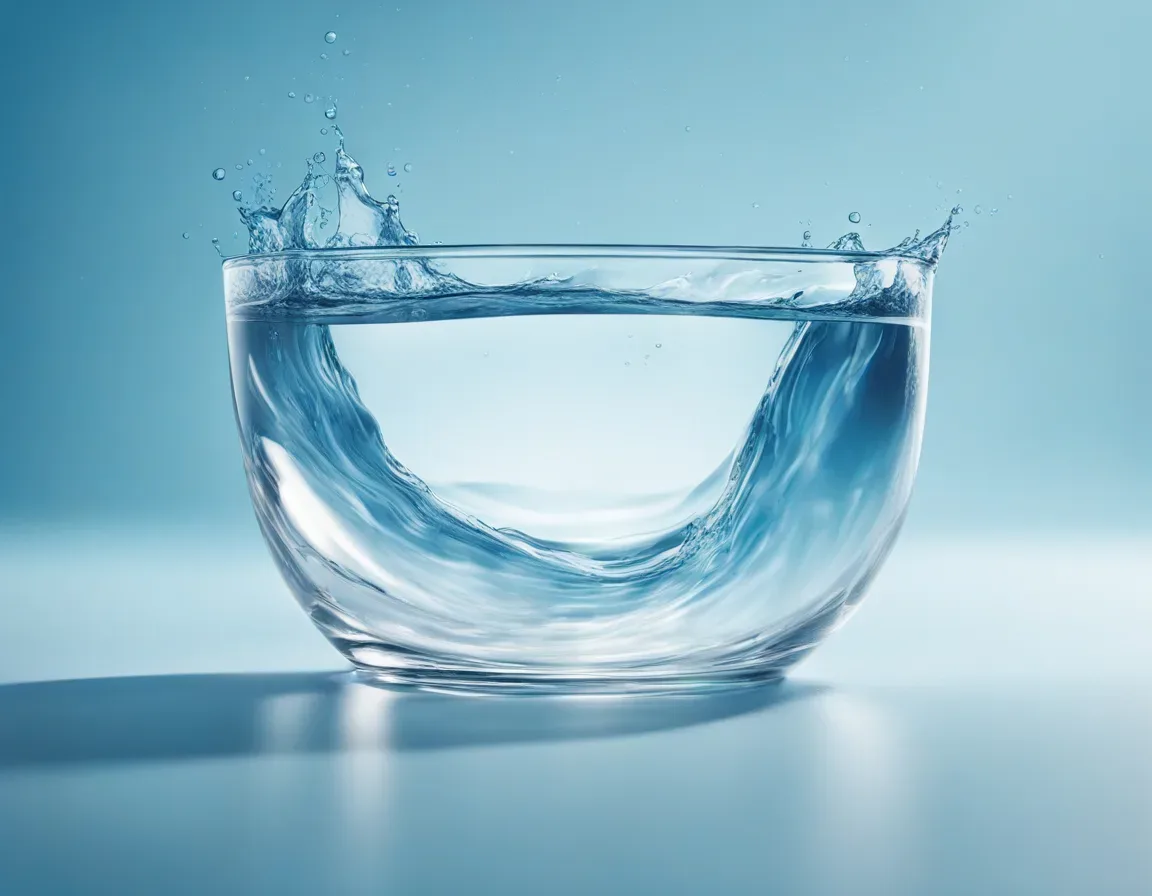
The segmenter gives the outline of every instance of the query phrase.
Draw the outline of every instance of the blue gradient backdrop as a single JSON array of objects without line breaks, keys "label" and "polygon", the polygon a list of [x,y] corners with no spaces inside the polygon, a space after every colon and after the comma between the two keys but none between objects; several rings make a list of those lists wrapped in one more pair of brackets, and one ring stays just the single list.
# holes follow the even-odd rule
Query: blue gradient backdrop
[{"label": "blue gradient backdrop", "polygon": [[[915,527],[1134,527],[1149,522],[1152,358],[1146,346],[1152,324],[1143,260],[1151,192],[1152,121],[1146,112],[1148,3],[1105,0],[1088,6],[983,0],[960,4],[811,2],[520,2],[159,3],[8,3],[2,67],[5,89],[3,349],[0,353],[0,522],[246,521],[249,516],[228,390],[219,266],[209,239],[233,246],[235,166],[264,148],[280,169],[281,198],[302,174],[304,156],[333,145],[319,134],[323,106],[301,101],[307,91],[340,97],[340,121],[377,194],[397,189],[407,223],[430,242],[548,241],[796,244],[807,220],[819,244],[849,229],[847,214],[859,210],[865,242],[877,248],[940,221],[958,191],[972,223],[950,247],[938,276],[929,425],[913,519]],[[388,162],[415,170],[386,178]],[[220,164],[230,173],[219,185],[209,175]]]}]

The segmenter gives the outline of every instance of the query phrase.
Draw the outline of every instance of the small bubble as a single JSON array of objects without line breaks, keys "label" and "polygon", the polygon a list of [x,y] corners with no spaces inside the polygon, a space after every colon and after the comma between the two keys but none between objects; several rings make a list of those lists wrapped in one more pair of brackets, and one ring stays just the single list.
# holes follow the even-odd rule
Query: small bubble
[{"label": "small bubble", "polygon": [[849,214],[848,219],[851,223],[859,223],[861,220],[861,215],[857,212],[853,212]]},{"label": "small bubble", "polygon": [[388,164],[386,171],[387,171],[388,176],[397,176],[397,170],[393,164]]},{"label": "small bubble", "polygon": [[320,130],[320,134],[323,135],[327,135],[328,133],[328,129],[326,128],[321,128]]},{"label": "small bubble", "polygon": [[317,163],[322,163],[326,161],[326,157],[325,153],[321,151],[317,151],[313,156],[313,160]]},{"label": "small bubble", "polygon": [[304,101],[309,104],[313,103],[315,99],[314,95],[310,93],[306,93],[304,97]]},{"label": "small bubble", "polygon": [[262,156],[266,154],[266,149],[262,148],[259,150],[259,154]]},{"label": "small bubble", "polygon": [[983,210],[981,205],[976,205],[974,208],[974,213],[979,215],[980,214],[981,214]]},{"label": "small bubble", "polygon": [[212,178],[218,181],[222,181],[226,177],[226,172],[224,168],[220,167],[212,171]]},{"label": "small bubble", "polygon": [[295,98],[297,94],[293,91],[289,91],[288,96],[290,98]]},{"label": "small bubble", "polygon": [[335,42],[337,38],[337,34],[333,31],[328,31],[324,36],[325,42],[331,44]]},{"label": "small bubble", "polygon": [[337,110],[335,105],[332,105],[325,110],[325,117],[329,120],[334,120],[337,116]]},{"label": "small bubble", "polygon": [[232,194],[233,199],[237,202],[240,202],[242,199],[242,192],[239,190],[235,190]]},{"label": "small bubble", "polygon": [[190,233],[186,231],[182,233],[182,238],[186,240],[190,239]]},{"label": "small bubble", "polygon": [[350,49],[345,49],[341,52],[344,56],[348,56],[352,54]]},{"label": "small bubble", "polygon": [[404,164],[403,169],[406,173],[411,173],[413,170],[413,166],[410,162]]}]

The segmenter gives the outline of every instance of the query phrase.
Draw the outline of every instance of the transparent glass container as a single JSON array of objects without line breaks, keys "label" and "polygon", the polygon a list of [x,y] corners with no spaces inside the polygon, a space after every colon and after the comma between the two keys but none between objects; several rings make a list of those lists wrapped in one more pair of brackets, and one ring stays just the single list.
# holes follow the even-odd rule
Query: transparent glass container
[{"label": "transparent glass container", "polygon": [[291,591],[324,635],[364,674],[382,682],[474,691],[622,692],[705,690],[778,678],[849,615],[889,551],[906,512],[918,460],[925,409],[933,264],[915,256],[796,249],[564,246],[432,247],[296,251],[231,258],[224,265],[232,380],[245,468],[260,527]]}]

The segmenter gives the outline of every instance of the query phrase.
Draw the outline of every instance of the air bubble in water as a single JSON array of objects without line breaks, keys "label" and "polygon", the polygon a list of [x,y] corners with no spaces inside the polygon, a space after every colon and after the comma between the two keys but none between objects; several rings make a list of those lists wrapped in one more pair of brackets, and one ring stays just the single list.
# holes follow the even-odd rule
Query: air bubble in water
[{"label": "air bubble in water", "polygon": [[849,214],[848,219],[853,224],[861,222],[861,215],[857,212],[853,212]]},{"label": "air bubble in water", "polygon": [[239,190],[235,190],[232,194],[233,199],[237,202],[240,202],[242,199],[242,192]]},{"label": "air bubble in water", "polygon": [[329,120],[334,120],[337,116],[337,110],[335,105],[332,105],[325,110],[325,117]]},{"label": "air bubble in water", "polygon": [[403,169],[406,173],[411,173],[413,170],[413,166],[410,162],[404,164]]},{"label": "air bubble in water", "polygon": [[326,157],[325,153],[321,151],[317,151],[313,156],[313,160],[317,163],[322,163],[326,161]]},{"label": "air bubble in water", "polygon": [[337,38],[337,34],[333,31],[329,31],[324,35],[324,39],[327,43],[331,44],[335,42]]},{"label": "air bubble in water", "polygon": [[218,181],[222,181],[226,177],[226,172],[224,168],[220,167],[212,171],[212,178]]}]

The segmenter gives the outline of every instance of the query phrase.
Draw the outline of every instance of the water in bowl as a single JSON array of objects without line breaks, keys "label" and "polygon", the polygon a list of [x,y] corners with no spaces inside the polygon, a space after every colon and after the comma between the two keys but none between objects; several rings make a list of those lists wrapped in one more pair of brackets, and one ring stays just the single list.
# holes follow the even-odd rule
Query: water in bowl
[{"label": "water in bowl", "polygon": [[[706,283],[659,282],[644,290],[596,286],[596,277],[548,277],[476,286],[417,253],[383,261],[351,253],[282,255],[248,268],[249,281],[230,285],[229,334],[234,390],[248,477],[258,517],[287,580],[320,629],[353,661],[389,680],[526,685],[657,680],[676,683],[769,677],[792,663],[855,605],[899,529],[914,476],[925,408],[927,287],[950,225],[923,241],[907,240],[890,259],[841,260],[848,282],[839,292],[820,283],[804,260],[779,260],[774,278],[806,284],[793,294],[742,302],[749,284],[717,267]],[[340,148],[333,180],[339,196],[339,225],[322,247],[413,246],[392,198],[378,205],[366,194],[360,169]],[[245,211],[255,253],[315,247],[315,171],[283,208]]]}]

